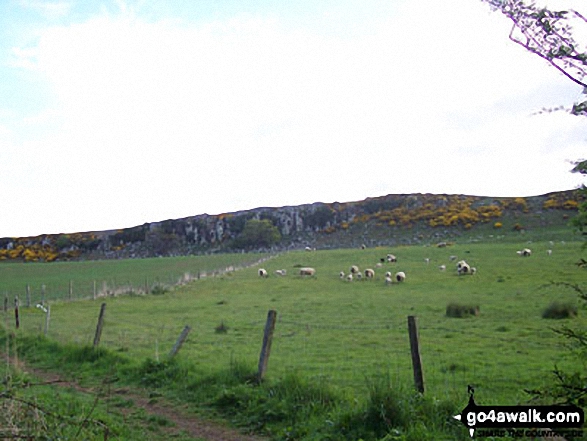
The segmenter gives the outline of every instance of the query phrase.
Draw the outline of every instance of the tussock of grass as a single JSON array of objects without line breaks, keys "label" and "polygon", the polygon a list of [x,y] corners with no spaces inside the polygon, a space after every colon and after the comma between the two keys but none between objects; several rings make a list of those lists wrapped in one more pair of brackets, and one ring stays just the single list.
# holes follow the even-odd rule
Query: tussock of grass
[{"label": "tussock of grass", "polygon": [[223,334],[227,333],[229,328],[222,322],[217,326],[215,328],[215,333],[219,334]]},{"label": "tussock of grass", "polygon": [[578,311],[577,307],[568,303],[552,302],[542,313],[542,318],[551,319],[564,319],[576,317],[578,315]]},{"label": "tussock of grass", "polygon": [[464,318],[462,317],[478,316],[480,313],[480,309],[478,305],[467,305],[455,303],[450,303],[446,308],[446,317]]}]

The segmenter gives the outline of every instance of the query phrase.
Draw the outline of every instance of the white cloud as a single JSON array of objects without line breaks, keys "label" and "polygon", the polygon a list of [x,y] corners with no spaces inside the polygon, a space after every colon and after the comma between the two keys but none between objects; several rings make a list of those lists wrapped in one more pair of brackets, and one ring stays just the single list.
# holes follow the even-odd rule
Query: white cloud
[{"label": "white cloud", "polygon": [[24,170],[44,183],[23,194],[37,207],[56,214],[29,227],[37,233],[123,227],[161,219],[266,206],[353,200],[390,193],[431,192],[526,196],[575,186],[579,177],[568,173],[568,162],[583,151],[587,133],[580,120],[561,113],[529,116],[548,95],[549,105],[574,90],[560,74],[507,40],[509,22],[479,2],[451,0],[437,3],[402,2],[398,15],[377,17],[370,27],[357,27],[351,32],[324,32],[308,27],[296,27],[283,16],[240,15],[227,20],[197,24],[167,20],[145,22],[131,7],[114,16],[105,13],[74,25],[49,27],[41,31],[36,45],[14,50],[16,66],[41,72],[56,98],[55,107],[20,124],[24,127],[44,127],[43,136],[25,142],[14,137],[8,159],[16,176]]}]

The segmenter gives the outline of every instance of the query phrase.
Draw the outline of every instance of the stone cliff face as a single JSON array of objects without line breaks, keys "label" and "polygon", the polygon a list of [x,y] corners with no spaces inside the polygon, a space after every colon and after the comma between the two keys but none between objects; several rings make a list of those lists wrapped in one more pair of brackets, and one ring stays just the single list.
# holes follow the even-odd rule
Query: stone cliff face
[{"label": "stone cliff face", "polygon": [[[576,210],[582,199],[578,191],[572,190],[527,198],[497,198],[461,195],[436,195],[426,194],[390,195],[353,202],[316,203],[274,208],[260,208],[216,215],[203,214],[180,219],[166,220],[113,231],[78,233],[21,238],[0,238],[0,260],[42,261],[165,256],[227,251],[243,251],[235,245],[249,219],[268,220],[280,231],[281,239],[273,249],[291,249],[315,246],[333,248],[337,247],[402,243],[415,243],[456,236],[487,223],[498,229],[504,228],[521,230],[529,227],[548,226],[548,220],[538,225],[536,219],[565,219]],[[546,213],[562,213],[556,216],[541,216]]]}]

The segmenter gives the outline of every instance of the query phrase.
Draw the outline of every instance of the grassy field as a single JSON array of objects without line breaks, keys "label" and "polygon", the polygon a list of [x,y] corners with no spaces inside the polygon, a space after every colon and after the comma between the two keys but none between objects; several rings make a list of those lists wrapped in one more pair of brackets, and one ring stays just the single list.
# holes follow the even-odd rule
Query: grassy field
[{"label": "grassy field", "polygon": [[[342,250],[290,253],[263,263],[271,276],[267,279],[258,278],[257,266],[197,281],[160,296],[122,296],[72,303],[60,302],[52,304],[49,337],[64,342],[92,344],[101,301],[107,302],[106,319],[101,344],[135,358],[164,358],[185,325],[193,328],[180,356],[193,361],[203,371],[215,371],[237,360],[254,366],[258,359],[268,309],[276,310],[278,315],[268,374],[277,377],[293,371],[312,379],[359,391],[363,390],[368,376],[389,375],[393,381],[410,384],[412,375],[406,316],[417,316],[426,387],[434,395],[463,395],[467,384],[474,384],[485,402],[517,403],[526,399],[523,389],[540,386],[555,364],[563,366],[574,362],[564,358],[563,340],[549,329],[569,322],[585,324],[585,316],[561,321],[541,319],[541,313],[553,300],[577,305],[577,294],[567,287],[549,284],[555,282],[581,283],[586,275],[576,265],[579,243],[568,243],[552,245],[546,243],[520,244],[474,243],[443,248],[429,247],[405,247],[393,249]],[[338,273],[356,263],[361,268],[374,267],[391,250],[398,256],[398,262],[376,269],[376,280],[347,283],[339,280]],[[44,315],[40,309],[21,308],[21,332],[39,333],[44,328]],[[451,318],[445,315],[446,306],[452,302],[479,305],[479,317]],[[465,259],[479,270],[474,276],[457,276],[450,255]],[[407,272],[406,283],[389,286],[384,285],[383,272],[389,270]],[[317,268],[317,277],[303,278],[296,275],[296,268],[303,265]],[[519,257],[515,250],[530,245],[534,254],[528,258]],[[70,264],[68,275],[73,276],[76,266],[83,272],[88,263]],[[274,269],[287,268],[287,277],[274,276]],[[442,263],[448,267],[445,272],[437,269]],[[553,248],[552,256],[547,256],[546,248]]]},{"label": "grassy field", "polygon": [[150,290],[155,286],[167,286],[176,284],[180,281],[197,278],[199,274],[204,276],[225,270],[230,267],[244,267],[268,256],[261,254],[217,254],[216,255],[114,260],[42,263],[12,263],[8,262],[0,264],[0,296],[9,296],[12,302],[13,296],[19,296],[22,305],[26,300],[26,286],[30,286],[31,302],[41,301],[42,286],[45,285],[45,300],[68,299],[70,282],[71,282],[74,299],[89,298],[93,297],[95,281],[97,293],[108,291],[117,292],[144,291],[147,286]]},{"label": "grassy field", "polygon": [[[585,284],[585,271],[574,265],[580,254],[580,243],[571,241],[502,243],[494,241],[457,244],[444,248],[416,246],[286,253],[255,266],[197,280],[160,295],[126,295],[77,302],[52,301],[48,338],[63,343],[91,346],[101,302],[107,303],[101,346],[133,360],[164,360],[182,329],[188,324],[192,329],[177,358],[189,365],[195,375],[206,377],[240,364],[254,370],[258,362],[267,312],[274,309],[278,316],[267,374],[268,381],[278,382],[293,375],[319,386],[330,387],[359,400],[368,395],[375,379],[385,379],[404,389],[414,388],[406,317],[417,316],[426,391],[425,395],[467,404],[467,384],[475,387],[477,404],[515,405],[529,400],[523,389],[534,389],[552,381],[553,366],[579,369],[577,361],[568,357],[565,341],[551,330],[566,325],[585,327],[587,320],[583,309],[574,319],[556,320],[542,319],[542,313],[554,300],[579,307],[576,291],[556,283]],[[19,335],[35,335],[43,332],[45,315],[39,308],[21,308]],[[348,272],[350,265],[376,269],[376,279],[348,282],[339,279],[339,271]],[[445,315],[447,305],[452,302],[479,306],[479,316],[454,319]],[[457,276],[451,256],[465,260],[478,269],[474,276]],[[386,270],[406,272],[406,282],[387,286],[383,275]],[[87,271],[90,262],[69,263],[63,281]],[[26,265],[28,278],[51,267],[52,272],[64,265]],[[296,270],[301,266],[316,267],[316,277],[299,277]],[[398,263],[375,266],[390,251],[398,257]],[[10,283],[21,287],[26,281],[25,277],[15,269]],[[525,247],[532,248],[532,257],[519,257],[515,251]],[[12,314],[5,313],[3,327],[14,329]],[[269,277],[263,280],[256,273],[261,265],[269,271]],[[287,277],[276,276],[276,269],[287,269]],[[154,259],[154,263],[167,264],[166,259]],[[201,267],[211,268],[215,263],[201,263]],[[132,263],[120,260],[121,269]]]}]

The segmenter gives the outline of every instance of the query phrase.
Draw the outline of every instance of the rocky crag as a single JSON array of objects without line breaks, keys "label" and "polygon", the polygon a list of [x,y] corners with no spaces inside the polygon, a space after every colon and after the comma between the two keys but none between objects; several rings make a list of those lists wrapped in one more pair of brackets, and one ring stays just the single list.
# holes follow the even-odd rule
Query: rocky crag
[{"label": "rocky crag", "polygon": [[[160,221],[118,230],[50,235],[18,238],[0,238],[0,260],[27,262],[90,259],[133,258],[227,252],[282,250],[309,247],[325,248],[430,243],[435,243],[481,232],[498,235],[507,232],[524,233],[535,229],[568,225],[568,219],[575,214],[582,197],[577,189],[524,198],[502,198],[462,195],[405,194],[376,197],[354,202],[317,203],[273,208],[261,208],[215,215],[202,214],[185,218]],[[240,241],[247,223],[252,220],[266,221],[279,233],[271,245],[262,247]]]}]

